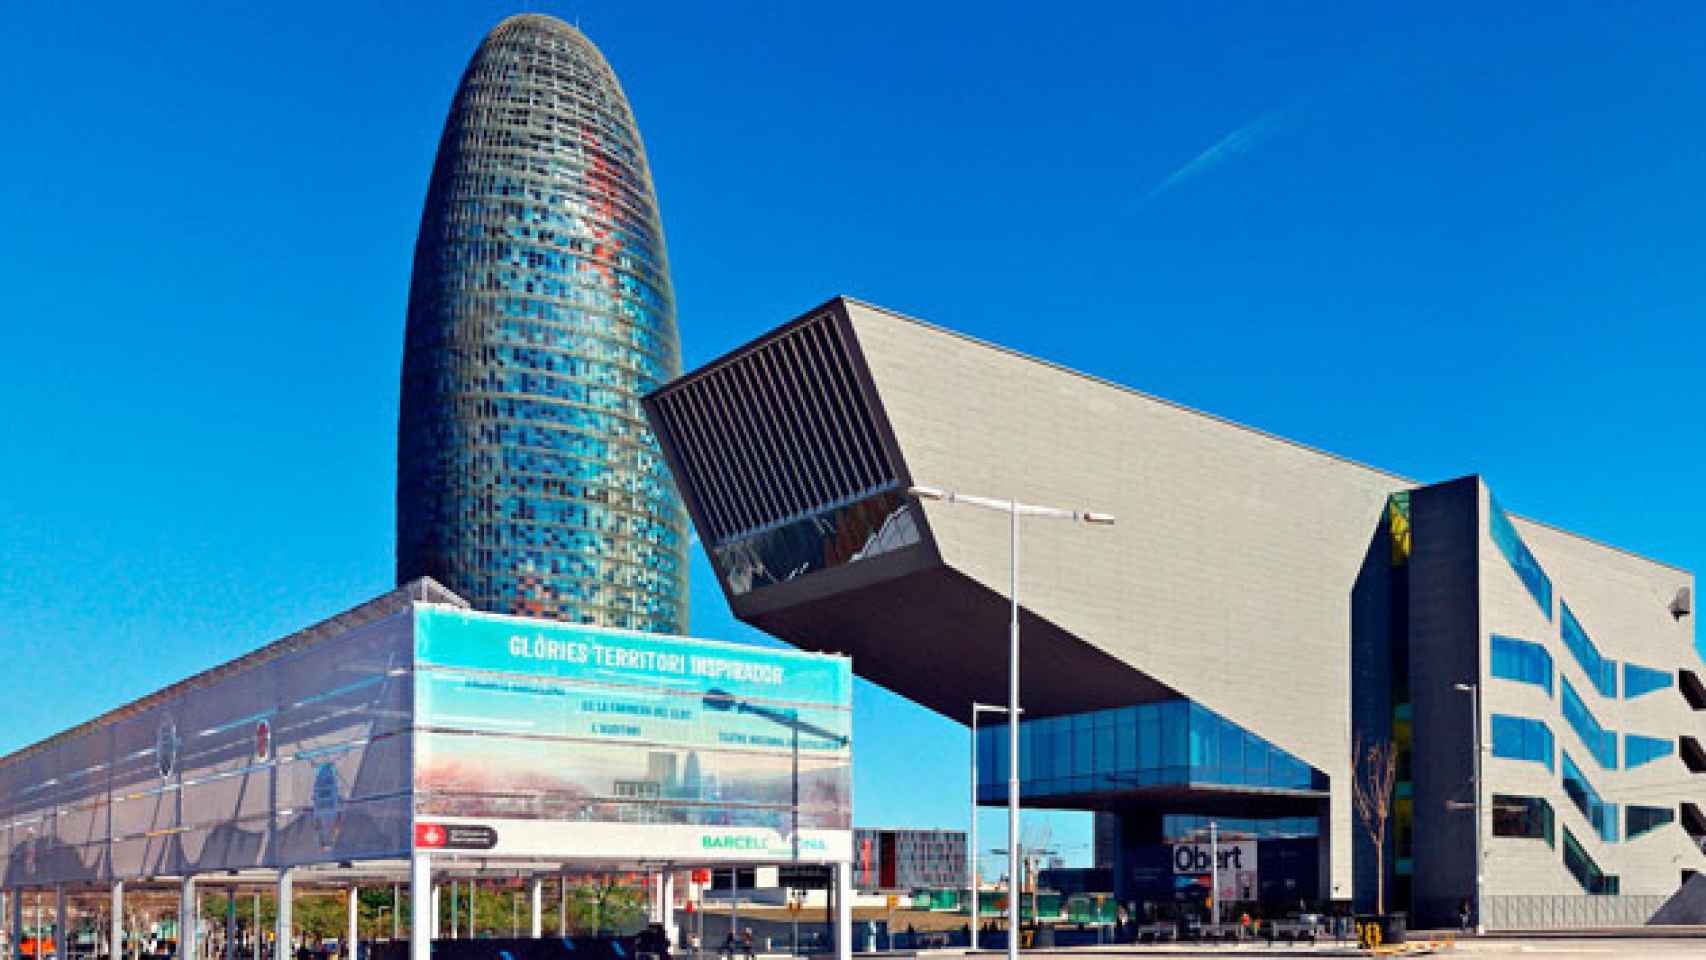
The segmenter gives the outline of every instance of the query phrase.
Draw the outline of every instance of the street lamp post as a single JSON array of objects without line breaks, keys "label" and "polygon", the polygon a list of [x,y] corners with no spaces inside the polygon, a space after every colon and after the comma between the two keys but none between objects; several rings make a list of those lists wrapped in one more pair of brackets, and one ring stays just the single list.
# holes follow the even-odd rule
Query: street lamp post
[{"label": "street lamp post", "polygon": [[[1019,773],[1020,659],[1019,636],[1019,521],[1022,516],[1068,520],[1094,525],[1112,525],[1116,519],[1110,514],[1070,510],[1021,503],[1015,499],[1006,500],[968,495],[926,486],[913,485],[907,491],[913,497],[955,504],[962,504],[1004,512],[1009,516],[1010,537],[1009,724],[1008,830],[1009,836],[1009,875],[1015,875],[1015,864],[1022,866],[1019,832],[1020,790]],[[1017,960],[1020,911],[1017,896],[1008,897],[1008,921],[1007,954],[1010,960]]]},{"label": "street lamp post", "polygon": [[977,865],[977,793],[978,789],[977,746],[978,716],[983,713],[1008,714],[1008,707],[973,702],[971,716],[970,799],[970,816],[967,847],[970,900],[968,929],[969,929],[969,950],[978,950],[978,923],[980,916],[980,883]]},{"label": "street lamp post", "polygon": [[1483,818],[1483,752],[1481,714],[1478,685],[1474,683],[1456,683],[1454,689],[1470,694],[1474,741],[1474,791],[1475,889],[1475,931],[1478,937],[1485,934],[1483,910],[1484,865]]},{"label": "street lamp post", "polygon": [[1220,890],[1218,866],[1218,826],[1216,821],[1211,820],[1209,824],[1211,855],[1211,883],[1210,896],[1211,924],[1217,927],[1220,921],[1220,901],[1219,896]]}]

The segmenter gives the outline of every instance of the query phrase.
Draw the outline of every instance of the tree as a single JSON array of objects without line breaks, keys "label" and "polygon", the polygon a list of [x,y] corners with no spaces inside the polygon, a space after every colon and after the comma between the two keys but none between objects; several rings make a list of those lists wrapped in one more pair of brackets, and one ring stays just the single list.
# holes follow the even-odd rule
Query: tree
[{"label": "tree", "polygon": [[1356,738],[1352,758],[1352,775],[1353,799],[1358,817],[1375,849],[1376,861],[1376,913],[1384,914],[1385,841],[1396,779],[1397,754],[1391,741],[1371,741],[1365,746],[1360,735]]},{"label": "tree", "polygon": [[625,878],[612,875],[600,875],[578,885],[574,892],[574,912],[579,915],[583,925],[596,935],[603,930],[622,930],[633,926],[643,915],[643,894],[634,884]]}]

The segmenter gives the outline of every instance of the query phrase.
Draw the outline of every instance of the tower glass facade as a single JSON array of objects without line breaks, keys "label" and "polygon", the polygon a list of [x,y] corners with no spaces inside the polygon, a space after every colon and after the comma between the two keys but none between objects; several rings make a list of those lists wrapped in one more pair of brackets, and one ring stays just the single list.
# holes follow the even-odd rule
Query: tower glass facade
[{"label": "tower glass facade", "polygon": [[460,81],[439,144],[417,241],[406,327],[399,420],[397,514],[399,581],[430,575],[485,610],[660,632],[681,632],[687,624],[687,519],[638,399],[681,372],[674,308],[656,199],[638,129],[615,75],[596,48],[575,29],[551,17],[524,15],[503,20],[480,44]]}]

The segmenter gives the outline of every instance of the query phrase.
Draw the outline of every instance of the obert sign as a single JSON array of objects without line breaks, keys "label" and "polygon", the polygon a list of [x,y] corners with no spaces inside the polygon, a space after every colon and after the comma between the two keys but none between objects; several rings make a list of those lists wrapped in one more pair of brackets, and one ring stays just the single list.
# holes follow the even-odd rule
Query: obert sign
[{"label": "obert sign", "polygon": [[[1259,898],[1259,883],[1256,841],[1243,841],[1218,844],[1218,869],[1219,889],[1216,894],[1222,901],[1253,900]],[[1211,868],[1211,845],[1206,843],[1181,843],[1173,845],[1171,852],[1172,865],[1175,876],[1190,875],[1203,885],[1208,886],[1213,872]]]}]

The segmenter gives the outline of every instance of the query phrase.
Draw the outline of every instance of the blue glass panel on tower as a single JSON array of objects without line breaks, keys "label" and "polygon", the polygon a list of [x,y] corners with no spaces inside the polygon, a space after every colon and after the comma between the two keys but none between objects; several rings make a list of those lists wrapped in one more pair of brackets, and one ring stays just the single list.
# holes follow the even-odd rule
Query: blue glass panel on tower
[{"label": "blue glass panel on tower", "polygon": [[1549,620],[1552,618],[1552,583],[1517,532],[1496,498],[1490,498],[1489,531],[1492,539]]},{"label": "blue glass panel on tower", "polygon": [[1601,767],[1610,770],[1617,770],[1617,738],[1615,732],[1603,727],[1581,699],[1572,684],[1566,678],[1562,683],[1561,710],[1565,718],[1591,752]]},{"label": "blue glass panel on tower", "polygon": [[477,48],[454,95],[431,176],[415,253],[404,348],[398,442],[397,569],[399,581],[430,575],[482,610],[668,633],[686,628],[688,527],[686,515],[638,399],[681,373],[674,303],[655,193],[635,119],[612,70],[592,43],[571,26],[548,16],[520,15],[502,21]]},{"label": "blue glass panel on tower", "polygon": [[1616,805],[1604,801],[1566,751],[1562,755],[1562,784],[1566,793],[1604,841],[1615,843],[1618,839],[1618,813]]},{"label": "blue glass panel on tower", "polygon": [[1491,752],[1496,757],[1534,762],[1544,764],[1549,771],[1554,768],[1554,737],[1548,726],[1542,720],[1499,714],[1493,714],[1490,718],[1491,734]]},{"label": "blue glass panel on tower", "polygon": [[1673,755],[1675,751],[1674,740],[1650,737],[1636,734],[1625,734],[1624,741],[1625,763],[1626,768],[1634,768],[1664,757]]},{"label": "blue glass panel on tower", "polygon": [[1495,677],[1533,684],[1541,687],[1550,695],[1553,689],[1552,680],[1552,658],[1541,644],[1494,634],[1490,639],[1490,673]]},{"label": "blue glass panel on tower", "polygon": [[1626,662],[1623,666],[1623,699],[1633,699],[1658,690],[1667,689],[1674,685],[1675,675],[1668,671],[1658,670]]},{"label": "blue glass panel on tower", "polygon": [[1560,632],[1565,646],[1569,649],[1600,695],[1613,698],[1617,695],[1616,674],[1616,663],[1603,656],[1567,603],[1560,601]]}]

